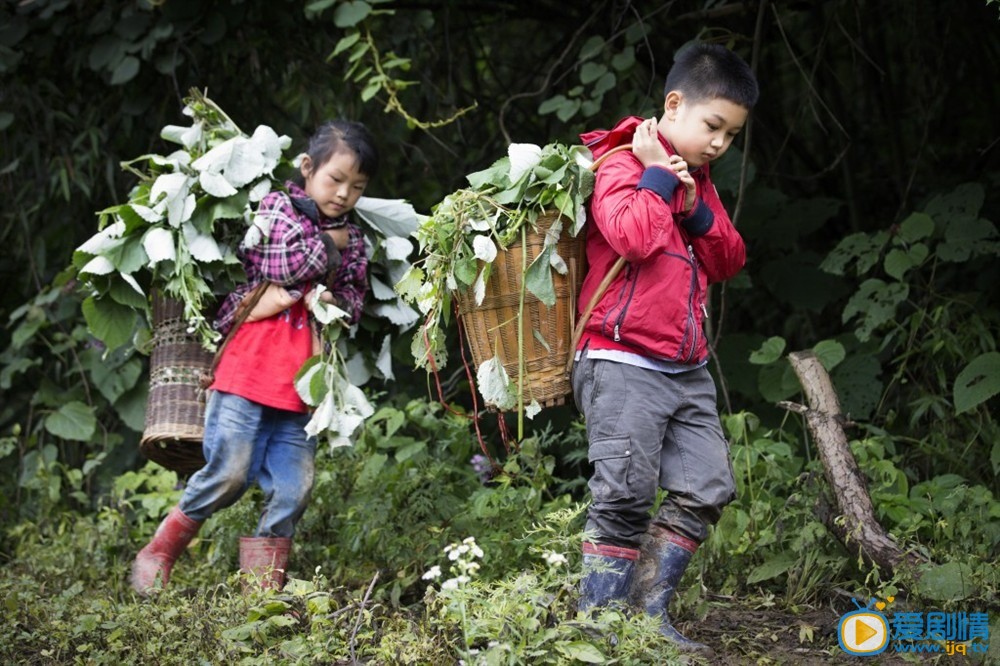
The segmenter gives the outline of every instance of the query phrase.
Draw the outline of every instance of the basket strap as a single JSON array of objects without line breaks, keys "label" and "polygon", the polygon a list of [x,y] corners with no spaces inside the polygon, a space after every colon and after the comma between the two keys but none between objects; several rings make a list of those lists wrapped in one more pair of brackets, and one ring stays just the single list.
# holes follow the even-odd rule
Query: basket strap
[{"label": "basket strap", "polygon": [[[583,334],[586,325],[595,307],[627,262],[624,257],[619,257],[597,287],[575,327],[569,352],[565,372],[567,376],[571,375],[572,370],[575,360],[576,349]],[[610,150],[593,162],[589,168],[594,172],[613,154],[627,150],[631,150],[633,144],[622,144]]]},{"label": "basket strap", "polygon": [[591,164],[589,168],[592,172],[596,172],[601,165],[610,157],[615,154],[622,151],[631,150],[633,144],[623,144],[613,148],[605,153]]}]

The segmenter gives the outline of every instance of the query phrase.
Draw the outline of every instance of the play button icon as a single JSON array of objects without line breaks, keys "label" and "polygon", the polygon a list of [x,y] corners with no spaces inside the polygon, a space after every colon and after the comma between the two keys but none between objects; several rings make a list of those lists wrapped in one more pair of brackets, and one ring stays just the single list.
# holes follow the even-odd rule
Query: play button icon
[{"label": "play button icon", "polygon": [[870,638],[878,634],[878,630],[872,627],[862,619],[855,619],[855,636],[858,643],[862,645]]}]

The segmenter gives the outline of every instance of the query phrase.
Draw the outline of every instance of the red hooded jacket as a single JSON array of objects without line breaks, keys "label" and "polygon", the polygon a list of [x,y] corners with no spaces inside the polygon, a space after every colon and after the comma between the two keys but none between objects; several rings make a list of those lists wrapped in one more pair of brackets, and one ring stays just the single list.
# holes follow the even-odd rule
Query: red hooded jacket
[{"label": "red hooded jacket", "polygon": [[[628,262],[598,302],[586,325],[579,348],[620,350],[682,364],[696,364],[705,360],[709,352],[703,330],[707,284],[732,278],[745,264],[745,245],[727,214],[710,179],[708,165],[692,171],[697,187],[697,201],[689,214],[683,214],[684,188],[674,173],[659,166],[646,169],[630,150],[610,156],[597,172],[594,194],[590,199],[586,241],[588,269],[578,301],[582,310],[620,255]],[[642,117],[626,117],[611,130],[596,130],[579,136],[597,158],[618,145],[629,143]],[[675,154],[671,146],[660,136],[668,154]]]}]

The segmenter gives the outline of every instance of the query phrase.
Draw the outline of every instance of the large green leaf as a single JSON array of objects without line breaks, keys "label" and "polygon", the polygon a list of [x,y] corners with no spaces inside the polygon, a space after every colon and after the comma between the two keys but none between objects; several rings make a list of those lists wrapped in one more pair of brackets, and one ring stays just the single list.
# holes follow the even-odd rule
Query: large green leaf
[{"label": "large green leaf", "polygon": [[137,432],[142,432],[145,424],[145,416],[148,398],[148,382],[140,381],[131,389],[125,392],[114,404],[114,408],[127,427]]},{"label": "large green leaf", "polygon": [[926,213],[914,212],[900,224],[899,233],[899,238],[904,241],[910,243],[929,237],[934,232],[934,220]]},{"label": "large green leaf", "polygon": [[754,351],[749,358],[751,363],[757,365],[766,365],[772,363],[780,358],[786,346],[786,342],[783,337],[773,336],[764,342],[759,349]]},{"label": "large green leaf", "polygon": [[841,343],[834,340],[823,340],[815,345],[812,350],[827,371],[831,370],[844,360],[846,353],[844,347]]},{"label": "large green leaf", "polygon": [[103,396],[113,403],[129,390],[135,387],[142,373],[142,364],[140,360],[134,357],[119,366],[102,360],[95,350],[88,350],[85,357],[94,383]]},{"label": "large green leaf", "polygon": [[139,71],[140,67],[140,61],[135,56],[127,56],[115,67],[110,81],[111,85],[121,85],[133,79]]},{"label": "large green leaf", "polygon": [[842,314],[842,319],[845,323],[854,317],[860,315],[860,321],[854,331],[860,341],[867,341],[876,329],[895,318],[897,308],[907,297],[909,293],[909,286],[899,282],[889,284],[877,279],[868,279],[862,283],[859,289],[850,299]]},{"label": "large green leaf", "polygon": [[790,363],[783,359],[781,361],[763,366],[760,370],[758,378],[758,388],[763,398],[769,402],[774,403],[790,398],[801,390],[799,382]]},{"label": "large green leaf", "polygon": [[82,310],[88,326],[92,334],[101,341],[110,349],[115,349],[127,343],[130,339],[138,317],[136,311],[109,298],[97,298],[92,296],[84,300],[82,304]]},{"label": "large green leaf", "polygon": [[956,413],[960,414],[973,409],[994,396],[1000,393],[1000,352],[989,352],[980,355],[971,361],[957,376],[954,385],[954,402]]},{"label": "large green leaf", "polygon": [[926,565],[922,570],[922,574],[916,586],[917,593],[924,598],[936,601],[956,601],[964,599],[974,592],[971,566],[962,562],[953,561],[940,565]]},{"label": "large green leaf", "polygon": [[606,662],[606,658],[602,652],[592,644],[584,641],[576,641],[567,643],[556,643],[555,646],[559,652],[574,663],[577,662],[598,664],[602,664]]},{"label": "large green leaf", "polygon": [[525,278],[525,285],[527,289],[546,305],[551,307],[555,304],[556,298],[550,261],[554,246],[550,245],[539,254],[526,271]]},{"label": "large green leaf", "polygon": [[412,235],[419,226],[419,220],[415,210],[409,202],[399,199],[389,199],[361,196],[355,207],[356,214],[377,231],[388,237],[396,236],[405,237]]},{"label": "large green leaf", "polygon": [[753,569],[749,574],[746,583],[752,584],[771,579],[776,577],[785,573],[798,561],[798,557],[794,555],[786,553],[782,553],[767,560]]},{"label": "large green leaf", "polygon": [[334,23],[339,28],[346,28],[355,26],[366,18],[371,13],[372,8],[369,3],[362,0],[348,0],[338,5],[334,12]]},{"label": "large green leaf", "polygon": [[64,405],[45,419],[45,428],[50,434],[63,439],[78,441],[87,441],[93,436],[97,423],[93,407],[77,401],[73,401]]},{"label": "large green leaf", "polygon": [[838,275],[844,275],[848,265],[853,261],[857,261],[856,270],[857,275],[864,275],[878,262],[882,249],[889,240],[889,235],[883,231],[873,235],[862,233],[857,233],[844,237],[820,265],[821,270]]}]

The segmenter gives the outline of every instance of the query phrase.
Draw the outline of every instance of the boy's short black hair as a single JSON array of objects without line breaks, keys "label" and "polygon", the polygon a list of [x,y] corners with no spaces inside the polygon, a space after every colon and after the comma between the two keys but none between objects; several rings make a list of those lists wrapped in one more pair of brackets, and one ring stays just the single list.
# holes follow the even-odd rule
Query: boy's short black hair
[{"label": "boy's short black hair", "polygon": [[675,61],[666,78],[664,95],[675,89],[695,103],[718,98],[726,99],[749,110],[755,105],[759,96],[758,84],[754,75],[745,61],[732,51],[721,45],[701,43],[694,43],[681,48],[675,56]]},{"label": "boy's short black hair", "polygon": [[346,149],[356,155],[359,172],[373,179],[377,173],[379,165],[379,155],[370,131],[362,123],[340,119],[335,119],[325,123],[318,128],[310,140],[307,152],[315,169],[322,166],[335,154]]}]

